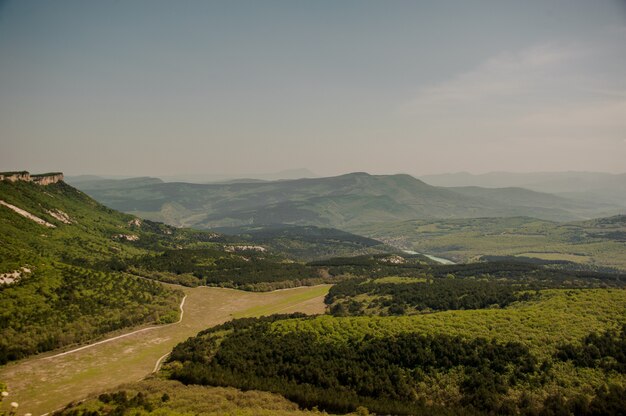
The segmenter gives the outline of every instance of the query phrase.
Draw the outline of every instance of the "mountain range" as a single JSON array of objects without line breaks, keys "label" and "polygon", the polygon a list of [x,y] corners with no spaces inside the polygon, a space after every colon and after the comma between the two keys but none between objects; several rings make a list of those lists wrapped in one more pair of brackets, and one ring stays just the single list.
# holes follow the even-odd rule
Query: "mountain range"
[{"label": "mountain range", "polygon": [[70,182],[100,202],[115,209],[172,225],[206,229],[247,225],[285,224],[308,225],[346,229],[364,224],[419,219],[526,216],[559,221],[575,220],[616,214],[624,210],[616,204],[585,201],[519,188],[442,187],[430,185],[410,175],[371,175],[363,171],[332,177],[260,182],[256,181],[204,184],[177,182],[165,182],[156,178],[134,178],[122,180],[99,180]]},{"label": "mountain range", "polygon": [[[288,180],[306,178],[314,178],[319,176],[308,169],[302,168],[298,169],[290,169],[266,173],[221,174],[187,174],[165,175],[159,175],[158,178],[166,182],[210,183],[246,182],[263,181]],[[133,176],[105,175],[79,175],[67,177],[68,181],[75,184],[81,182],[96,182],[102,180],[121,180],[134,178]]]}]

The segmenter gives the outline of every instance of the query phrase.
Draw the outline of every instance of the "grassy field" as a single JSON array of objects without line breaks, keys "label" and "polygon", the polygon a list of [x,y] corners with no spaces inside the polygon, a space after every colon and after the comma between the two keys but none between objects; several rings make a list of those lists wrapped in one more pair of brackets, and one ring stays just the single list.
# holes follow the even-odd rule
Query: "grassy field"
[{"label": "grassy field", "polygon": [[184,289],[186,296],[183,319],[180,323],[145,331],[69,354],[55,357],[55,352],[4,366],[0,370],[0,379],[8,385],[11,400],[20,403],[20,412],[28,412],[38,415],[55,410],[71,402],[114,387],[120,384],[139,380],[152,372],[158,360],[170,351],[175,345],[202,330],[228,320],[236,316],[256,316],[297,311],[311,314],[322,313],[325,307],[322,299],[329,289],[327,285],[258,293],[254,293],[228,289],[201,287]]}]

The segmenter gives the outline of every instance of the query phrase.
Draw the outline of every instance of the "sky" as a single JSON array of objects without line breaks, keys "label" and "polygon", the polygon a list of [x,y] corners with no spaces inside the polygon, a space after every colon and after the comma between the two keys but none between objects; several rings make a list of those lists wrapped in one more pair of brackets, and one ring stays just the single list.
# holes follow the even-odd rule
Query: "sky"
[{"label": "sky", "polygon": [[494,171],[581,171],[626,172],[626,1],[549,0],[525,1],[338,1],[310,0],[262,1],[58,0],[54,1],[0,0],[0,170],[62,171],[67,174],[150,175],[263,173],[305,167],[322,176],[351,172],[429,174],[464,171],[479,173]]}]

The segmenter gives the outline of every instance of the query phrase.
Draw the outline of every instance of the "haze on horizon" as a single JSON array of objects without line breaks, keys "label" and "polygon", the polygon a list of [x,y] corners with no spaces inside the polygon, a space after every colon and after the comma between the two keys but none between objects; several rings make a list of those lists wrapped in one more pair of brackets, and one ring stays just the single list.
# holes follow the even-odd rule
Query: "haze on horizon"
[{"label": "haze on horizon", "polygon": [[616,0],[606,1],[497,2],[493,1],[419,2],[331,1],[127,2],[0,0],[0,170],[63,171],[68,174],[148,175],[264,173],[303,167],[324,176],[349,172],[430,174],[447,172],[532,171],[584,171],[625,172],[626,152],[626,2]]}]

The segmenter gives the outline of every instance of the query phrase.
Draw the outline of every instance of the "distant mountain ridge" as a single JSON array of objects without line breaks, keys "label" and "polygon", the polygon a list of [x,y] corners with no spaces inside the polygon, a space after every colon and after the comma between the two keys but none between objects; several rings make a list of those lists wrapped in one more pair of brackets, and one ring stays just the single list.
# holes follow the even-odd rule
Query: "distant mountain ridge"
[{"label": "distant mountain ridge", "polygon": [[142,178],[129,180],[75,184],[79,188],[107,206],[147,218],[178,226],[189,226],[197,228],[235,227],[244,225],[273,224],[310,225],[348,229],[362,224],[425,218],[465,218],[483,216],[528,216],[552,220],[575,220],[615,213],[614,206],[579,202],[548,194],[513,188],[503,190],[467,188],[445,188],[432,186],[407,174],[387,175],[371,175],[362,171],[333,177],[260,182],[206,184],[168,183]]},{"label": "distant mountain ridge", "polygon": [[306,168],[299,168],[297,169],[288,169],[275,172],[263,173],[222,174],[189,174],[167,175],[159,175],[160,178],[167,182],[207,183],[218,183],[236,181],[266,181],[287,180],[307,178],[315,178],[319,176]]},{"label": "distant mountain ridge", "polygon": [[588,201],[596,201],[624,206],[626,206],[626,173],[618,174],[595,172],[544,172],[528,173],[494,172],[482,174],[474,174],[463,172],[435,175],[426,175],[419,178],[434,186],[457,187],[474,186],[490,188],[520,187],[535,191],[550,193],[574,199]]}]

